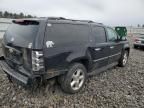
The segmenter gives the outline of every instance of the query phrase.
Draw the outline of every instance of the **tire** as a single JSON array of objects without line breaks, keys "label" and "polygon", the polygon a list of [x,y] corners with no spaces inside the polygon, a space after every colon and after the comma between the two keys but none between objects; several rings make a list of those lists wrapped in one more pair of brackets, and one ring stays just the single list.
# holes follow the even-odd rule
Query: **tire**
[{"label": "tire", "polygon": [[7,77],[10,83],[14,82],[13,81],[12,77],[11,76],[7,74]]},{"label": "tire", "polygon": [[136,49],[139,47],[135,45],[133,47]]},{"label": "tire", "polygon": [[120,68],[121,67],[125,67],[127,63],[128,59],[128,51],[126,49],[124,52],[123,50],[119,63]]},{"label": "tire", "polygon": [[85,67],[83,67],[85,66],[79,63],[75,63],[71,65],[69,71],[64,75],[60,76],[58,81],[59,81],[60,84],[63,91],[67,93],[73,94],[79,92],[82,88],[85,83],[87,76],[87,71]]}]

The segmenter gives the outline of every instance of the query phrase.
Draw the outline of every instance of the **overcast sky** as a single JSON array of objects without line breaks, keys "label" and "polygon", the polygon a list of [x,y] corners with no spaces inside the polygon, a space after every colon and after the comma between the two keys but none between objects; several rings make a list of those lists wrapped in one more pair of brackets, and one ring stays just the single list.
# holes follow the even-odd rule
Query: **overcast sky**
[{"label": "overcast sky", "polygon": [[12,12],[22,12],[27,14],[31,14],[39,17],[52,16],[58,16],[62,17],[78,19],[93,20],[97,22],[101,22],[107,25],[131,25],[144,24],[144,0],[50,0],[52,1],[48,0],[0,0],[0,10],[4,11],[6,10]]}]

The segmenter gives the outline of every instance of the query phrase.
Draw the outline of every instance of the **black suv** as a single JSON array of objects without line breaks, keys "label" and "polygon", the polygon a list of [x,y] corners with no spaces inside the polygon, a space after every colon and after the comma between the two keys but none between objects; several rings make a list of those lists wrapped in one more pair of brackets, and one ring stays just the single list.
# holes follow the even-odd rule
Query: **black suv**
[{"label": "black suv", "polygon": [[2,42],[3,56],[0,58],[2,70],[7,74],[9,80],[15,80],[20,83],[27,85],[33,86],[52,78],[57,78],[63,90],[68,93],[75,93],[79,91],[83,86],[87,78],[87,76],[96,74],[116,65],[125,66],[127,62],[130,49],[128,41],[126,39],[122,39],[111,27],[107,27],[100,23],[96,23],[92,21],[80,20],[74,20],[62,18],[49,17],[47,18],[25,19],[13,20],[12,23],[5,34]]}]

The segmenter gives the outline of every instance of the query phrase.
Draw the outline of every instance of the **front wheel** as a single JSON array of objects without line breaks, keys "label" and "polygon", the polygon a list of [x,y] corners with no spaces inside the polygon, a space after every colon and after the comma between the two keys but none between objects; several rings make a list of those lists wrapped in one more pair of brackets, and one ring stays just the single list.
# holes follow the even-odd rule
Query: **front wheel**
[{"label": "front wheel", "polygon": [[127,64],[128,58],[128,51],[124,50],[126,51],[123,51],[122,55],[119,62],[119,66],[123,67]]},{"label": "front wheel", "polygon": [[68,72],[64,75],[60,77],[60,83],[61,87],[63,90],[64,91],[68,93],[78,93],[76,92],[80,91],[84,84],[86,80],[87,74],[86,76],[87,72],[85,67],[83,67],[85,66],[79,63],[75,63],[73,64],[72,64]]}]

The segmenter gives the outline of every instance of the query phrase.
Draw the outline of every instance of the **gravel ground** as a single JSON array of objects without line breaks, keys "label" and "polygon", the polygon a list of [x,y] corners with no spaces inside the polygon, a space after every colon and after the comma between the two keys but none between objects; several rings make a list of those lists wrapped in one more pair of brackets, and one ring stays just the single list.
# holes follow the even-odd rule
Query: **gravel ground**
[{"label": "gravel ground", "polygon": [[115,67],[108,70],[104,72],[97,76],[92,77],[88,79],[84,87],[79,93],[71,95],[63,93],[60,88],[58,84],[54,84],[53,86],[42,87],[35,92],[30,92],[29,90],[25,90],[24,88],[20,86],[14,85],[13,84],[8,82],[6,75],[2,72],[0,72],[0,107],[9,108],[9,107],[14,108],[23,108],[21,107],[28,108],[26,107],[35,108],[144,108],[144,51],[142,50],[136,50],[132,48],[131,51],[129,61],[126,67],[123,68],[119,67]]}]

